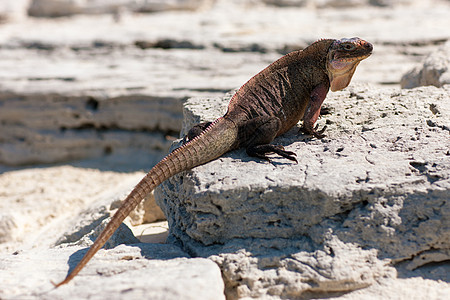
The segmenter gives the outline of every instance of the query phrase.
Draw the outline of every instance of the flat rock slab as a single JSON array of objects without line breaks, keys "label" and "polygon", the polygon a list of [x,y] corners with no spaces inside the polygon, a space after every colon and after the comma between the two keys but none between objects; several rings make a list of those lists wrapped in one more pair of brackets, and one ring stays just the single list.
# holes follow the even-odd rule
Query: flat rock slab
[{"label": "flat rock slab", "polygon": [[120,299],[126,298],[131,299],[143,298],[160,299],[225,299],[223,292],[223,283],[219,267],[208,259],[196,258],[192,259],[186,258],[186,254],[177,247],[172,245],[144,244],[135,244],[127,246],[122,245],[110,250],[101,250],[96,257],[83,271],[78,278],[69,284],[54,289],[50,280],[59,281],[65,277],[68,269],[74,267],[86,250],[74,247],[34,250],[12,254],[0,254],[0,260],[0,298],[5,299]]},{"label": "flat rock slab", "polygon": [[85,223],[97,223],[106,218],[109,214],[111,202],[118,201],[137,183],[144,173],[140,172],[128,174],[76,168],[67,166],[59,167],[28,169],[0,174],[0,250],[14,251],[19,244],[22,249],[53,245],[59,237],[80,221],[80,214],[90,221]]},{"label": "flat rock slab", "polygon": [[[268,255],[281,262],[286,253],[324,251],[333,262],[339,247],[329,244],[337,238],[345,248],[355,244],[360,252],[353,257],[364,257],[366,249],[376,249],[376,257],[404,266],[403,272],[427,270],[428,277],[432,272],[426,268],[427,264],[435,263],[437,279],[448,280],[450,231],[448,216],[450,209],[450,122],[450,85],[442,88],[424,87],[410,90],[376,89],[363,85],[357,85],[337,93],[331,93],[326,101],[327,112],[319,122],[320,126],[328,124],[327,137],[320,141],[301,134],[295,128],[274,142],[285,146],[287,150],[296,152],[299,165],[274,156],[272,164],[248,157],[243,150],[233,151],[214,161],[174,177],[162,184],[155,194],[168,218],[170,229],[170,239],[178,242],[192,255],[207,256],[244,248],[257,257]],[[188,102],[184,127],[190,128],[190,121],[211,120],[223,114],[228,99],[196,99]],[[245,295],[266,295],[268,291],[235,282],[226,286],[234,291],[250,289]],[[391,274],[387,267],[381,272],[366,273],[372,280],[362,280],[366,285],[383,274]],[[347,276],[348,290],[357,289],[357,281]],[[289,297],[288,287],[274,293],[280,296]],[[310,291],[322,281],[316,278],[313,284],[300,292]],[[336,286],[332,288],[324,288],[322,292],[340,291]],[[338,276],[330,275],[337,283],[343,280]],[[343,268],[353,268],[349,261]]]},{"label": "flat rock slab", "polygon": [[[191,299],[224,299],[223,282],[218,265],[209,260],[201,258],[191,259],[188,254],[175,245],[163,244],[142,244],[132,233],[126,225],[122,224],[107,244],[108,250],[101,250],[76,279],[69,284],[54,290],[51,281],[61,281],[81,258],[109,220],[110,214],[120,205],[121,201],[145,173],[140,172],[131,174],[100,171],[63,166],[59,167],[30,169],[3,173],[0,177],[0,299],[102,299],[109,298],[116,299],[149,297],[153,299],[172,299],[176,298]],[[135,217],[125,223],[135,223],[143,213],[134,211]],[[159,237],[160,232],[153,236],[146,234],[146,240]],[[145,232],[142,228],[138,232]]]}]

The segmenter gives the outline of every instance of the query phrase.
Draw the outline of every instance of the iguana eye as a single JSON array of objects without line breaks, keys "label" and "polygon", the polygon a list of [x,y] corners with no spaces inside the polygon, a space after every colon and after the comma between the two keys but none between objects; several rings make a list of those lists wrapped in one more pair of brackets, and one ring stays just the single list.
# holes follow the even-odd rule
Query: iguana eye
[{"label": "iguana eye", "polygon": [[354,50],[356,48],[354,44],[350,43],[346,43],[342,45],[343,49],[349,51]]}]

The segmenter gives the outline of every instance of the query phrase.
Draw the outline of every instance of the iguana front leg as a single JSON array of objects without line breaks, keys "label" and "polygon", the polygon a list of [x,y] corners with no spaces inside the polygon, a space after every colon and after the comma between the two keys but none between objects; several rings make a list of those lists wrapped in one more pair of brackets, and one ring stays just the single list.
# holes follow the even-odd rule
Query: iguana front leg
[{"label": "iguana front leg", "polygon": [[310,96],[310,100],[306,109],[303,119],[303,124],[300,130],[304,133],[313,135],[317,138],[322,138],[326,136],[323,133],[327,127],[325,126],[320,130],[318,130],[318,125],[314,127],[315,122],[316,122],[320,115],[320,111],[322,104],[326,97],[327,93],[329,89],[329,83],[327,82],[319,85],[313,89]]}]

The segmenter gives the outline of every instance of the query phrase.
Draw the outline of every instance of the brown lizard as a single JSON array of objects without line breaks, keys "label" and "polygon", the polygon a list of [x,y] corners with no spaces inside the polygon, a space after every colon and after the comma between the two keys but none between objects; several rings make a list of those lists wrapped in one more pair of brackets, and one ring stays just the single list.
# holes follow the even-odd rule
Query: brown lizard
[{"label": "brown lizard", "polygon": [[230,101],[226,114],[211,123],[202,123],[191,129],[187,136],[186,141],[180,148],[176,149],[151,169],[126,198],[109,223],[79,263],[63,281],[54,285],[57,287],[67,283],[74,278],[111,236],[122,222],[144,197],[160,184],[176,174],[213,160],[230,151],[239,148],[245,148],[248,155],[268,160],[266,154],[275,153],[293,161],[297,161],[293,152],[287,151],[281,146],[270,144],[276,137],[284,133],[303,119],[302,131],[318,138],[323,137],[324,128],[319,131],[313,126],[320,114],[321,106],[329,90],[336,91],[347,87],[358,64],[370,55],[373,48],[370,43],[358,38],[336,40],[332,39],[319,40],[302,50],[292,52],[280,58],[252,78],[237,91]]}]

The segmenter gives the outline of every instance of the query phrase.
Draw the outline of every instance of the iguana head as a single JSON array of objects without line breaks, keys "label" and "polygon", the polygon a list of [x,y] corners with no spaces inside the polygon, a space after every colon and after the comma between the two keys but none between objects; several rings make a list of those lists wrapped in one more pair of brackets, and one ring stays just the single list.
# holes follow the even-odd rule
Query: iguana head
[{"label": "iguana head", "polygon": [[327,69],[330,82],[330,87],[331,91],[338,91],[348,86],[358,64],[364,59],[371,55],[373,48],[372,44],[359,38],[355,37],[350,39],[345,38],[333,41],[328,51],[327,64]]}]

